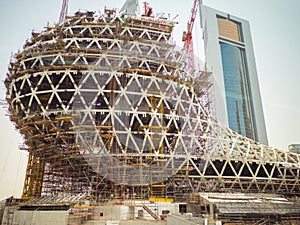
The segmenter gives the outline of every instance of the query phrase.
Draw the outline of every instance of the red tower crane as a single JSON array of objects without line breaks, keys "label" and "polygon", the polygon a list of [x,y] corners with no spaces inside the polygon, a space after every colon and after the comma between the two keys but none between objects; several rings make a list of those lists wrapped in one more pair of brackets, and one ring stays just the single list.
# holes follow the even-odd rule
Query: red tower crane
[{"label": "red tower crane", "polygon": [[68,8],[68,4],[69,0],[63,0],[62,6],[59,19],[59,23],[62,23],[65,19],[67,14]]},{"label": "red tower crane", "polygon": [[151,16],[153,12],[153,8],[149,6],[149,3],[148,2],[144,2],[144,16],[150,17]]},{"label": "red tower crane", "polygon": [[193,68],[194,68],[194,53],[192,36],[192,32],[196,16],[199,5],[202,4],[202,0],[194,0],[193,6],[191,10],[191,15],[187,24],[187,31],[183,33],[182,41],[184,42],[184,49],[187,51],[189,59],[188,60],[188,65]]}]

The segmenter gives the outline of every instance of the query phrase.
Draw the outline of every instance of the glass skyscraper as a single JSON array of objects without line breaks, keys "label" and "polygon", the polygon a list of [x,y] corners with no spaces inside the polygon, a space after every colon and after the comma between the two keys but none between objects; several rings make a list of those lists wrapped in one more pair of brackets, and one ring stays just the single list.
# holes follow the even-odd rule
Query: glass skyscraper
[{"label": "glass skyscraper", "polygon": [[201,21],[204,34],[204,44],[205,48],[206,64],[209,70],[213,71],[213,84],[214,108],[213,112],[217,120],[232,129],[244,136],[248,137],[263,144],[268,145],[265,123],[259,86],[254,55],[249,22],[245,20],[217,10],[201,5],[200,7]]}]

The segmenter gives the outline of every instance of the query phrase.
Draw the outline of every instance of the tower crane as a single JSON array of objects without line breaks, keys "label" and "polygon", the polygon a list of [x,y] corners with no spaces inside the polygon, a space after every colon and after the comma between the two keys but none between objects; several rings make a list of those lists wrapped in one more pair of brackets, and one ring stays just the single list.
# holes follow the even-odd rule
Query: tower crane
[{"label": "tower crane", "polygon": [[149,3],[148,2],[144,2],[144,16],[150,17],[151,16],[153,12],[153,8],[149,6]]},{"label": "tower crane", "polygon": [[59,19],[59,23],[61,23],[65,20],[68,10],[68,6],[69,0],[63,0],[63,1],[62,5]]},{"label": "tower crane", "polygon": [[187,52],[189,58],[188,59],[188,65],[193,68],[194,68],[194,51],[193,46],[192,33],[195,20],[198,8],[201,3],[202,5],[202,0],[194,0],[193,6],[191,10],[191,14],[189,20],[187,24],[187,31],[185,32],[183,32],[182,40],[184,43],[184,48]]}]

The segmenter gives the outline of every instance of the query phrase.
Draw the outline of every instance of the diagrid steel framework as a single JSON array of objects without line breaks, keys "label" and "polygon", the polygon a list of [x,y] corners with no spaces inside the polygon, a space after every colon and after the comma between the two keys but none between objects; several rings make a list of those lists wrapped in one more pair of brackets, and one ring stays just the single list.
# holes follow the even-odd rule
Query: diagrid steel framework
[{"label": "diagrid steel framework", "polygon": [[29,153],[28,163],[22,198],[87,193],[95,197],[108,198],[113,194],[121,197],[128,193],[133,198],[145,198],[151,196],[171,196],[177,198],[187,198],[192,193],[204,191],[230,192],[234,191],[249,192],[266,192],[292,194],[300,194],[299,172],[300,164],[300,155],[271,148],[255,142],[221,126],[209,114],[209,105],[208,92],[210,85],[210,73],[205,71],[194,71],[188,66],[186,53],[178,48],[170,41],[174,23],[166,19],[129,15],[124,12],[106,9],[104,13],[99,15],[93,12],[78,12],[73,16],[66,17],[65,21],[52,27],[48,27],[41,33],[32,33],[32,38],[25,43],[23,50],[15,55],[11,61],[8,74],[5,81],[11,119],[24,137]]}]

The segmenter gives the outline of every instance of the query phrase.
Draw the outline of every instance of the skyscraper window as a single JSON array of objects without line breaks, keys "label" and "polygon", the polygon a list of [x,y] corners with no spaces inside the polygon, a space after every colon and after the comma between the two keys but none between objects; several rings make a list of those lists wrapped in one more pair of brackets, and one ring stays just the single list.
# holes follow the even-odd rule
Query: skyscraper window
[{"label": "skyscraper window", "polygon": [[235,41],[242,41],[240,34],[240,27],[239,29],[240,24],[231,20],[221,17],[219,17],[217,18],[218,22],[218,27],[219,35],[229,39],[231,39]]}]

